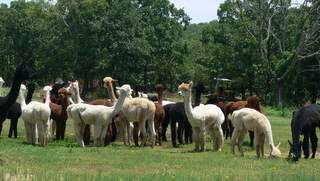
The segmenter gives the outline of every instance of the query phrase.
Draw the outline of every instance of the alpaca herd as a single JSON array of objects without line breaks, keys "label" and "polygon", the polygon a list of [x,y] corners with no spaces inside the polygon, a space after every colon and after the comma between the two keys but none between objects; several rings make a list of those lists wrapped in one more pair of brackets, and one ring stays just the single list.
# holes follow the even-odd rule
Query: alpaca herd
[{"label": "alpaca herd", "polygon": [[[125,84],[120,87],[116,87],[118,98],[116,97],[113,84],[116,80],[110,77],[103,78],[104,87],[107,89],[110,99],[99,99],[86,103],[81,99],[78,81],[70,81],[68,87],[60,86],[46,86],[42,89],[46,96],[44,102],[31,101],[35,86],[30,80],[35,78],[35,71],[24,62],[17,66],[11,88],[7,96],[0,97],[0,135],[3,122],[7,119],[11,119],[9,137],[17,137],[17,126],[19,116],[24,121],[27,143],[32,144],[47,145],[51,135],[50,129],[54,124],[56,141],[65,139],[66,122],[70,117],[73,121],[76,142],[82,147],[89,144],[92,138],[94,146],[103,146],[114,140],[121,137],[125,145],[131,145],[132,139],[137,147],[141,138],[140,146],[145,146],[149,144],[152,148],[156,145],[162,146],[162,141],[167,141],[166,130],[170,124],[172,144],[173,148],[178,146],[176,138],[180,144],[188,144],[194,142],[196,152],[205,152],[205,142],[206,132],[210,135],[214,151],[222,151],[225,139],[231,138],[231,152],[235,155],[235,146],[238,146],[241,156],[244,156],[243,143],[245,136],[249,130],[250,138],[250,145],[255,147],[257,157],[264,157],[264,145],[266,141],[270,149],[269,154],[270,158],[278,158],[282,156],[279,148],[280,142],[276,147],[273,140],[271,125],[260,103],[259,96],[249,96],[246,101],[238,101],[227,103],[217,97],[209,97],[206,104],[201,104],[201,95],[204,91],[204,86],[201,82],[195,86],[195,104],[192,105],[193,82],[183,83],[178,86],[179,93],[183,98],[183,102],[175,102],[163,100],[165,87],[162,83],[155,86],[156,95],[151,97],[146,94],[139,92],[139,97],[132,97],[131,85]],[[320,127],[320,105],[311,104],[303,107],[293,114],[291,124],[292,137],[293,143],[289,141],[290,147],[289,157],[297,161],[301,155],[302,148],[305,158],[309,158],[309,139],[311,142],[312,154],[311,158],[315,158],[317,143],[316,127]],[[0,90],[4,81],[0,76]],[[94,134],[91,139],[91,127],[93,127]],[[299,137],[304,134],[304,138],[301,143]],[[15,103],[17,98],[19,103]]]}]

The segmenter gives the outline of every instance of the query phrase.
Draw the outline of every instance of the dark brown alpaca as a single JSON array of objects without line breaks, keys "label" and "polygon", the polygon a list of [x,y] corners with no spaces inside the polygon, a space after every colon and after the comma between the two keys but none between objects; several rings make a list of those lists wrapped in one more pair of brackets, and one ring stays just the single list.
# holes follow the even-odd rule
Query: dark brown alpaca
[{"label": "dark brown alpaca", "polygon": [[[110,94],[111,99],[97,99],[93,101],[92,101],[88,104],[97,105],[103,105],[109,107],[113,106],[117,100],[113,88],[113,82],[118,81],[116,80],[115,80],[110,77],[106,77],[103,79],[104,83],[104,87],[107,88],[108,92],[109,96]],[[113,132],[116,131],[112,129],[112,124],[109,124],[105,139],[105,144],[109,144],[113,138]],[[90,126],[88,125],[86,125],[83,137],[84,143],[86,145],[88,145],[90,141],[90,134],[91,136],[90,130]]]},{"label": "dark brown alpaca", "polygon": [[57,104],[50,102],[49,106],[50,106],[51,111],[51,115],[50,118],[54,120],[56,125],[56,139],[59,140],[63,140],[65,135],[66,122],[68,118],[67,112],[66,110],[68,106],[68,96],[70,95],[65,88],[60,88],[58,91],[58,95]]}]

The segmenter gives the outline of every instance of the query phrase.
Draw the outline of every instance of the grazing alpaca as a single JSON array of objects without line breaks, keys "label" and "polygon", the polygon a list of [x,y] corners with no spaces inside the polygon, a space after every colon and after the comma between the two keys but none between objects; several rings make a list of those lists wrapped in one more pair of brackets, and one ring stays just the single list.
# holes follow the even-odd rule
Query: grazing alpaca
[{"label": "grazing alpaca", "polygon": [[320,105],[315,104],[311,104],[305,106],[301,108],[293,114],[291,123],[292,141],[292,147],[290,151],[289,155],[294,161],[298,161],[299,157],[300,159],[301,151],[300,134],[304,135],[303,141],[302,142],[302,146],[305,158],[309,158],[310,153],[309,148],[309,138],[311,142],[312,154],[311,158],[315,158],[317,147],[318,137],[317,139],[316,128],[320,126]]},{"label": "grazing alpaca", "polygon": [[27,142],[31,144],[35,144],[38,142],[37,138],[39,133],[39,137],[40,145],[44,146],[47,145],[49,137],[50,117],[51,111],[49,106],[50,100],[50,91],[53,89],[49,86],[45,86],[43,89],[46,93],[46,99],[45,103],[42,103],[33,101],[26,105],[24,94],[25,90],[26,92],[26,88],[22,83],[20,91],[20,101],[22,113],[22,118],[24,121],[25,125]]},{"label": "grazing alpaca", "polygon": [[[110,99],[97,99],[93,101],[92,101],[88,104],[95,105],[103,105],[109,107],[113,106],[117,100],[113,88],[113,83],[117,81],[111,77],[106,77],[103,79],[104,85],[104,87],[107,88],[108,93],[110,97]],[[115,135],[116,130],[114,129],[112,129],[112,124],[111,122],[108,126],[108,127],[104,143],[107,144],[108,144],[113,140],[115,139],[116,133]],[[85,145],[88,145],[90,141],[90,134],[91,136],[90,129],[90,125],[86,125],[84,133],[84,137],[83,137]]]},{"label": "grazing alpaca", "polygon": [[228,116],[234,126],[234,130],[232,135],[231,144],[231,150],[234,155],[235,153],[234,148],[236,143],[237,144],[241,153],[241,156],[244,156],[243,151],[242,145],[244,138],[248,131],[248,130],[253,131],[255,135],[254,142],[256,150],[257,157],[264,156],[264,142],[266,138],[270,147],[270,158],[276,157],[280,157],[281,155],[279,148],[280,142],[276,147],[274,144],[272,134],[271,126],[269,121],[266,116],[255,110],[250,108],[244,108],[239,110],[235,111],[230,115]]},{"label": "grazing alpaca", "polygon": [[50,102],[49,106],[50,106],[51,111],[51,115],[50,117],[55,123],[56,127],[55,132],[56,130],[55,136],[56,134],[56,140],[62,140],[64,139],[66,124],[66,122],[68,118],[67,112],[66,110],[68,106],[68,98],[69,94],[65,88],[61,88],[57,91],[58,95],[56,98],[57,104]]},{"label": "grazing alpaca", "polygon": [[[264,109],[263,108],[260,104],[260,100],[258,96],[249,96],[246,101],[240,101],[228,103],[226,106],[226,110],[225,114],[228,115],[233,113],[233,111],[241,109],[245,107],[254,109],[265,115]],[[254,133],[251,131],[249,131],[250,141],[250,146],[253,147],[254,137]],[[226,131],[230,133],[230,135],[231,135],[233,131],[233,127],[234,126],[230,125],[229,130]]]},{"label": "grazing alpaca", "polygon": [[16,69],[12,86],[8,95],[4,97],[0,97],[0,136],[1,134],[3,123],[5,120],[9,111],[11,106],[15,103],[19,93],[20,88],[20,84],[25,80],[27,80],[31,79],[35,77],[35,73],[34,70],[24,63],[18,65]]},{"label": "grazing alpaca", "polygon": [[111,122],[113,117],[120,112],[127,96],[132,92],[130,85],[124,85],[120,88],[118,88],[120,91],[120,96],[118,100],[115,105],[111,107],[107,107],[102,105],[91,105],[82,103],[73,105],[68,107],[68,114],[73,118],[74,122],[74,127],[78,143],[84,148],[83,136],[84,128],[85,128],[85,124],[94,125],[94,130],[95,128],[94,135],[95,133],[94,140],[94,146],[101,146],[104,141],[107,129],[107,125]]},{"label": "grazing alpaca", "polygon": [[221,151],[223,144],[223,133],[221,128],[221,124],[223,123],[225,118],[223,113],[220,108],[215,105],[205,105],[201,104],[193,108],[192,109],[191,102],[191,97],[192,97],[191,93],[193,82],[192,84],[192,80],[189,84],[182,83],[178,88],[181,92],[184,98],[184,103],[186,114],[191,125],[193,130],[193,139],[195,142],[195,151],[204,151],[205,137],[205,131],[208,131],[213,141],[213,149]]}]

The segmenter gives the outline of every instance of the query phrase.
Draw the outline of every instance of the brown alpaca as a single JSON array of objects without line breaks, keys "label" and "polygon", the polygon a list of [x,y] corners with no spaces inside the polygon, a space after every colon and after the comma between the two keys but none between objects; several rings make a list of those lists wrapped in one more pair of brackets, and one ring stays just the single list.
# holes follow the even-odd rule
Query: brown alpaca
[{"label": "brown alpaca", "polygon": [[49,107],[50,105],[51,113],[50,118],[55,121],[56,125],[56,139],[58,140],[62,139],[63,141],[65,134],[66,122],[68,118],[67,112],[66,110],[68,106],[68,96],[70,95],[65,88],[60,88],[58,91],[59,98],[58,99],[57,104],[50,102]]},{"label": "brown alpaca", "polygon": [[[226,115],[232,114],[235,110],[238,110],[247,107],[247,108],[251,108],[256,110],[265,115],[265,112],[263,106],[260,105],[260,98],[257,96],[249,96],[246,101],[240,101],[228,103],[226,106]],[[254,138],[254,133],[251,131],[249,131],[250,141],[250,145],[252,148],[253,144]],[[230,130],[231,134],[233,131],[233,127],[231,124]],[[230,122],[231,121],[227,119],[227,121],[228,121]]]},{"label": "brown alpaca", "polygon": [[154,122],[155,120],[156,139],[160,146],[162,145],[162,124],[164,120],[165,116],[165,114],[164,109],[162,105],[163,97],[163,92],[165,89],[164,85],[163,84],[160,84],[156,85],[156,91],[158,94],[158,101],[156,102],[155,103],[156,108],[155,113],[155,117]]},{"label": "brown alpaca", "polygon": [[[104,87],[107,88],[108,92],[108,93],[111,97],[111,99],[97,99],[93,101],[92,101],[88,104],[95,105],[103,105],[109,107],[113,106],[117,100],[113,88],[113,82],[117,81],[110,77],[106,77],[103,79],[104,83]],[[90,134],[91,136],[90,130],[90,126],[88,125],[86,125],[83,137],[84,143],[86,145],[88,145],[90,141]],[[108,144],[111,142],[112,138],[112,124],[109,124],[108,127],[105,139],[104,144]]]}]

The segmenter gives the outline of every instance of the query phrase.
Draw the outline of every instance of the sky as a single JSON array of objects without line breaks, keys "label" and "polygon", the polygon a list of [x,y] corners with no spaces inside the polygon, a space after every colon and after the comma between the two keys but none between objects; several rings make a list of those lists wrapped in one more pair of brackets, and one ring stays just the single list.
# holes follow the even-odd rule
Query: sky
[{"label": "sky", "polygon": [[[191,19],[191,23],[195,23],[208,22],[212,20],[217,19],[217,11],[219,7],[219,5],[225,0],[170,0],[170,2],[174,3],[177,8],[183,8],[187,15],[188,14]],[[0,3],[5,3],[9,4],[11,0],[0,0]],[[304,1],[305,0],[292,0],[292,3],[300,3]]]}]

